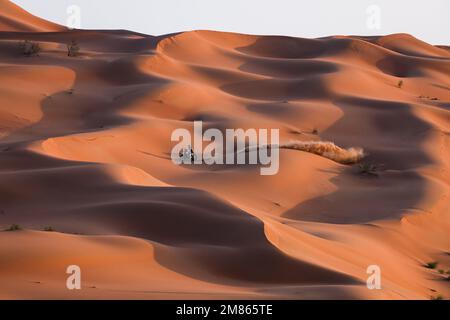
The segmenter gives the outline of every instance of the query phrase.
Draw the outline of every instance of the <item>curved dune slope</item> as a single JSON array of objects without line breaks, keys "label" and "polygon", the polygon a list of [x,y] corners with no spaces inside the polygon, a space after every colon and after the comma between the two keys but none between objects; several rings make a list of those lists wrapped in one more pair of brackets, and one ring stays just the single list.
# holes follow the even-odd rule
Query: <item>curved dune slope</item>
[{"label": "curved dune slope", "polygon": [[[125,31],[71,31],[28,34],[26,39],[40,43],[43,49],[39,56],[24,58],[16,48],[23,35],[0,31],[0,226],[3,230],[16,223],[24,230],[0,232],[0,298],[261,298],[426,299],[439,295],[450,297],[446,276],[423,265],[438,260],[440,269],[450,269],[450,60],[450,52],[403,34],[380,37],[332,37],[317,39],[254,36],[207,31],[197,31],[159,37],[147,36]],[[170,159],[172,130],[179,128],[192,129],[194,120],[202,120],[205,128],[280,128],[280,171],[275,176],[261,176],[258,166],[175,166]],[[23,12],[3,0],[0,21],[0,30],[49,31],[54,27],[29,17],[22,19]],[[357,151],[357,161],[364,152],[363,164],[341,164],[325,151],[307,152],[314,143],[343,152]],[[83,268],[83,291],[65,290],[66,268],[73,263]],[[382,272],[382,290],[366,289],[367,266],[378,265]],[[82,49],[78,57],[66,57],[66,43],[75,38]],[[14,16],[14,24],[4,18]]]},{"label": "curved dune slope", "polygon": [[9,0],[0,0],[0,31],[23,32],[47,32],[62,31],[66,29],[65,27],[59,25],[42,19],[32,15],[13,3]]}]

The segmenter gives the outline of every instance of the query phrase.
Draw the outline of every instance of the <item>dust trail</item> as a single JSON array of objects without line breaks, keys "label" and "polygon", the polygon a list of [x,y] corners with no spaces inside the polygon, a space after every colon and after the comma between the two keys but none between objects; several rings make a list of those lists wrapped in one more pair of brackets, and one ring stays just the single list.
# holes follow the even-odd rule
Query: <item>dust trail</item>
[{"label": "dust trail", "polygon": [[[286,149],[297,150],[312,153],[329,159],[342,164],[353,164],[358,162],[363,159],[365,155],[363,149],[354,147],[345,149],[340,147],[336,145],[332,142],[324,141],[299,141],[295,140],[283,144],[277,145],[271,145],[267,147],[272,148]],[[259,149],[258,147],[249,147],[243,150],[239,152],[247,152]]]},{"label": "dust trail", "polygon": [[340,147],[336,145],[332,142],[316,141],[293,141],[286,143],[282,144],[278,147],[281,149],[289,149],[298,150],[315,154],[319,155],[339,163],[344,164],[353,164],[358,162],[365,156],[364,152],[362,148],[354,148],[354,147],[346,149]]}]

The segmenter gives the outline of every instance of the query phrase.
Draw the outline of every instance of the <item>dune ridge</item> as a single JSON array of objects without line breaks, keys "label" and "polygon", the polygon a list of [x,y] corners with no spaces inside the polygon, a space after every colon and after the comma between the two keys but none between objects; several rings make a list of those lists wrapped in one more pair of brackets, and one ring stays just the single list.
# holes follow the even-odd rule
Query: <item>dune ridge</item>
[{"label": "dune ridge", "polygon": [[0,6],[1,10],[0,17],[0,31],[21,32],[42,32],[61,31],[66,30],[66,28],[57,24],[53,23],[32,15],[15,4],[8,0],[0,0]]},{"label": "dune ridge", "polygon": [[[177,298],[402,299],[429,299],[435,295],[450,296],[443,274],[423,266],[430,261],[439,261],[439,268],[450,269],[450,217],[450,53],[405,34],[376,37],[332,37],[309,39],[275,36],[258,36],[200,30],[156,37],[125,31],[58,30],[43,26],[5,0],[0,7],[15,24],[0,19],[0,229],[19,224],[24,230],[0,233],[0,298],[133,298],[144,299]],[[205,128],[280,128],[280,173],[270,177],[260,176],[256,166],[174,166],[170,158],[172,131],[177,128],[190,129],[194,121],[202,119]],[[64,288],[67,264],[79,264],[85,275],[84,290],[72,293]],[[382,270],[382,290],[366,289],[367,265],[378,264]],[[24,57],[16,45],[24,40],[41,43],[40,56]],[[376,178],[363,175],[351,165],[365,154],[364,161],[376,167]],[[74,38],[82,48],[78,57],[67,57],[66,44]],[[57,232],[43,232],[50,227]]]}]

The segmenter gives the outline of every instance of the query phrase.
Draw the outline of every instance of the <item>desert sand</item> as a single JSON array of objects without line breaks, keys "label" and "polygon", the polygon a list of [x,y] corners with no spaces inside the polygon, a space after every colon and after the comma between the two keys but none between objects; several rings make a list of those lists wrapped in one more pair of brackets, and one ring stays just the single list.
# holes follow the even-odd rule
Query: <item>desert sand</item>
[{"label": "desert sand", "polygon": [[[450,268],[450,52],[446,46],[433,46],[407,34],[367,37],[347,36],[307,39],[278,36],[257,36],[208,31],[194,31],[162,36],[150,36],[127,31],[95,31],[71,30],[32,16],[7,0],[0,0],[0,230],[5,230],[15,223],[21,230],[0,232],[0,299],[400,299],[450,298],[447,272]],[[273,176],[260,176],[258,166],[175,166],[170,159],[171,133],[176,128],[191,129],[193,120],[202,120],[206,126],[217,128],[278,128],[283,145],[314,141],[333,142],[341,148],[363,148],[365,156],[358,164],[344,164],[327,157],[293,147],[280,149],[280,172]],[[67,265],[81,266],[83,290],[66,290]],[[382,273],[382,290],[367,290],[367,266],[378,265]],[[39,55],[24,56],[18,44],[26,40],[40,44]],[[75,39],[81,49],[77,57],[68,57],[66,45]],[[438,261],[437,269],[425,268],[426,263]]]}]

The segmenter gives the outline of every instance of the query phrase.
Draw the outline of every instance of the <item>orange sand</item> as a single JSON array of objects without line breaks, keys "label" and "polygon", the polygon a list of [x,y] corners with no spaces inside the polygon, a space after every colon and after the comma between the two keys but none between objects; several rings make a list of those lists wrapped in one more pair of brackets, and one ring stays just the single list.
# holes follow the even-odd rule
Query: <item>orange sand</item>
[{"label": "orange sand", "polygon": [[[332,37],[317,39],[245,35],[207,31],[198,31],[155,37],[124,31],[72,31],[32,16],[6,0],[0,0],[0,229],[17,223],[25,230],[0,233],[0,299],[104,298],[173,299],[183,298],[398,299],[428,299],[432,296],[450,297],[449,283],[435,270],[424,268],[426,262],[439,261],[438,269],[450,270],[450,52],[402,33],[383,37]],[[280,174],[261,177],[257,166],[176,166],[170,161],[171,133],[175,128],[192,128],[192,120],[203,120],[206,126],[220,128],[280,128],[281,144],[293,141],[330,141],[343,148],[363,147],[366,157],[363,162],[376,164],[380,169],[377,176],[358,174],[358,165],[344,165],[319,155],[291,149],[280,149]],[[67,291],[65,270],[70,263],[81,266],[83,290]],[[382,290],[366,289],[366,267],[377,263],[382,270]],[[24,57],[17,46],[22,39],[41,43],[42,51],[37,57]],[[67,57],[66,45],[74,38],[82,49],[79,57]],[[41,231],[50,225],[56,232]]]}]

